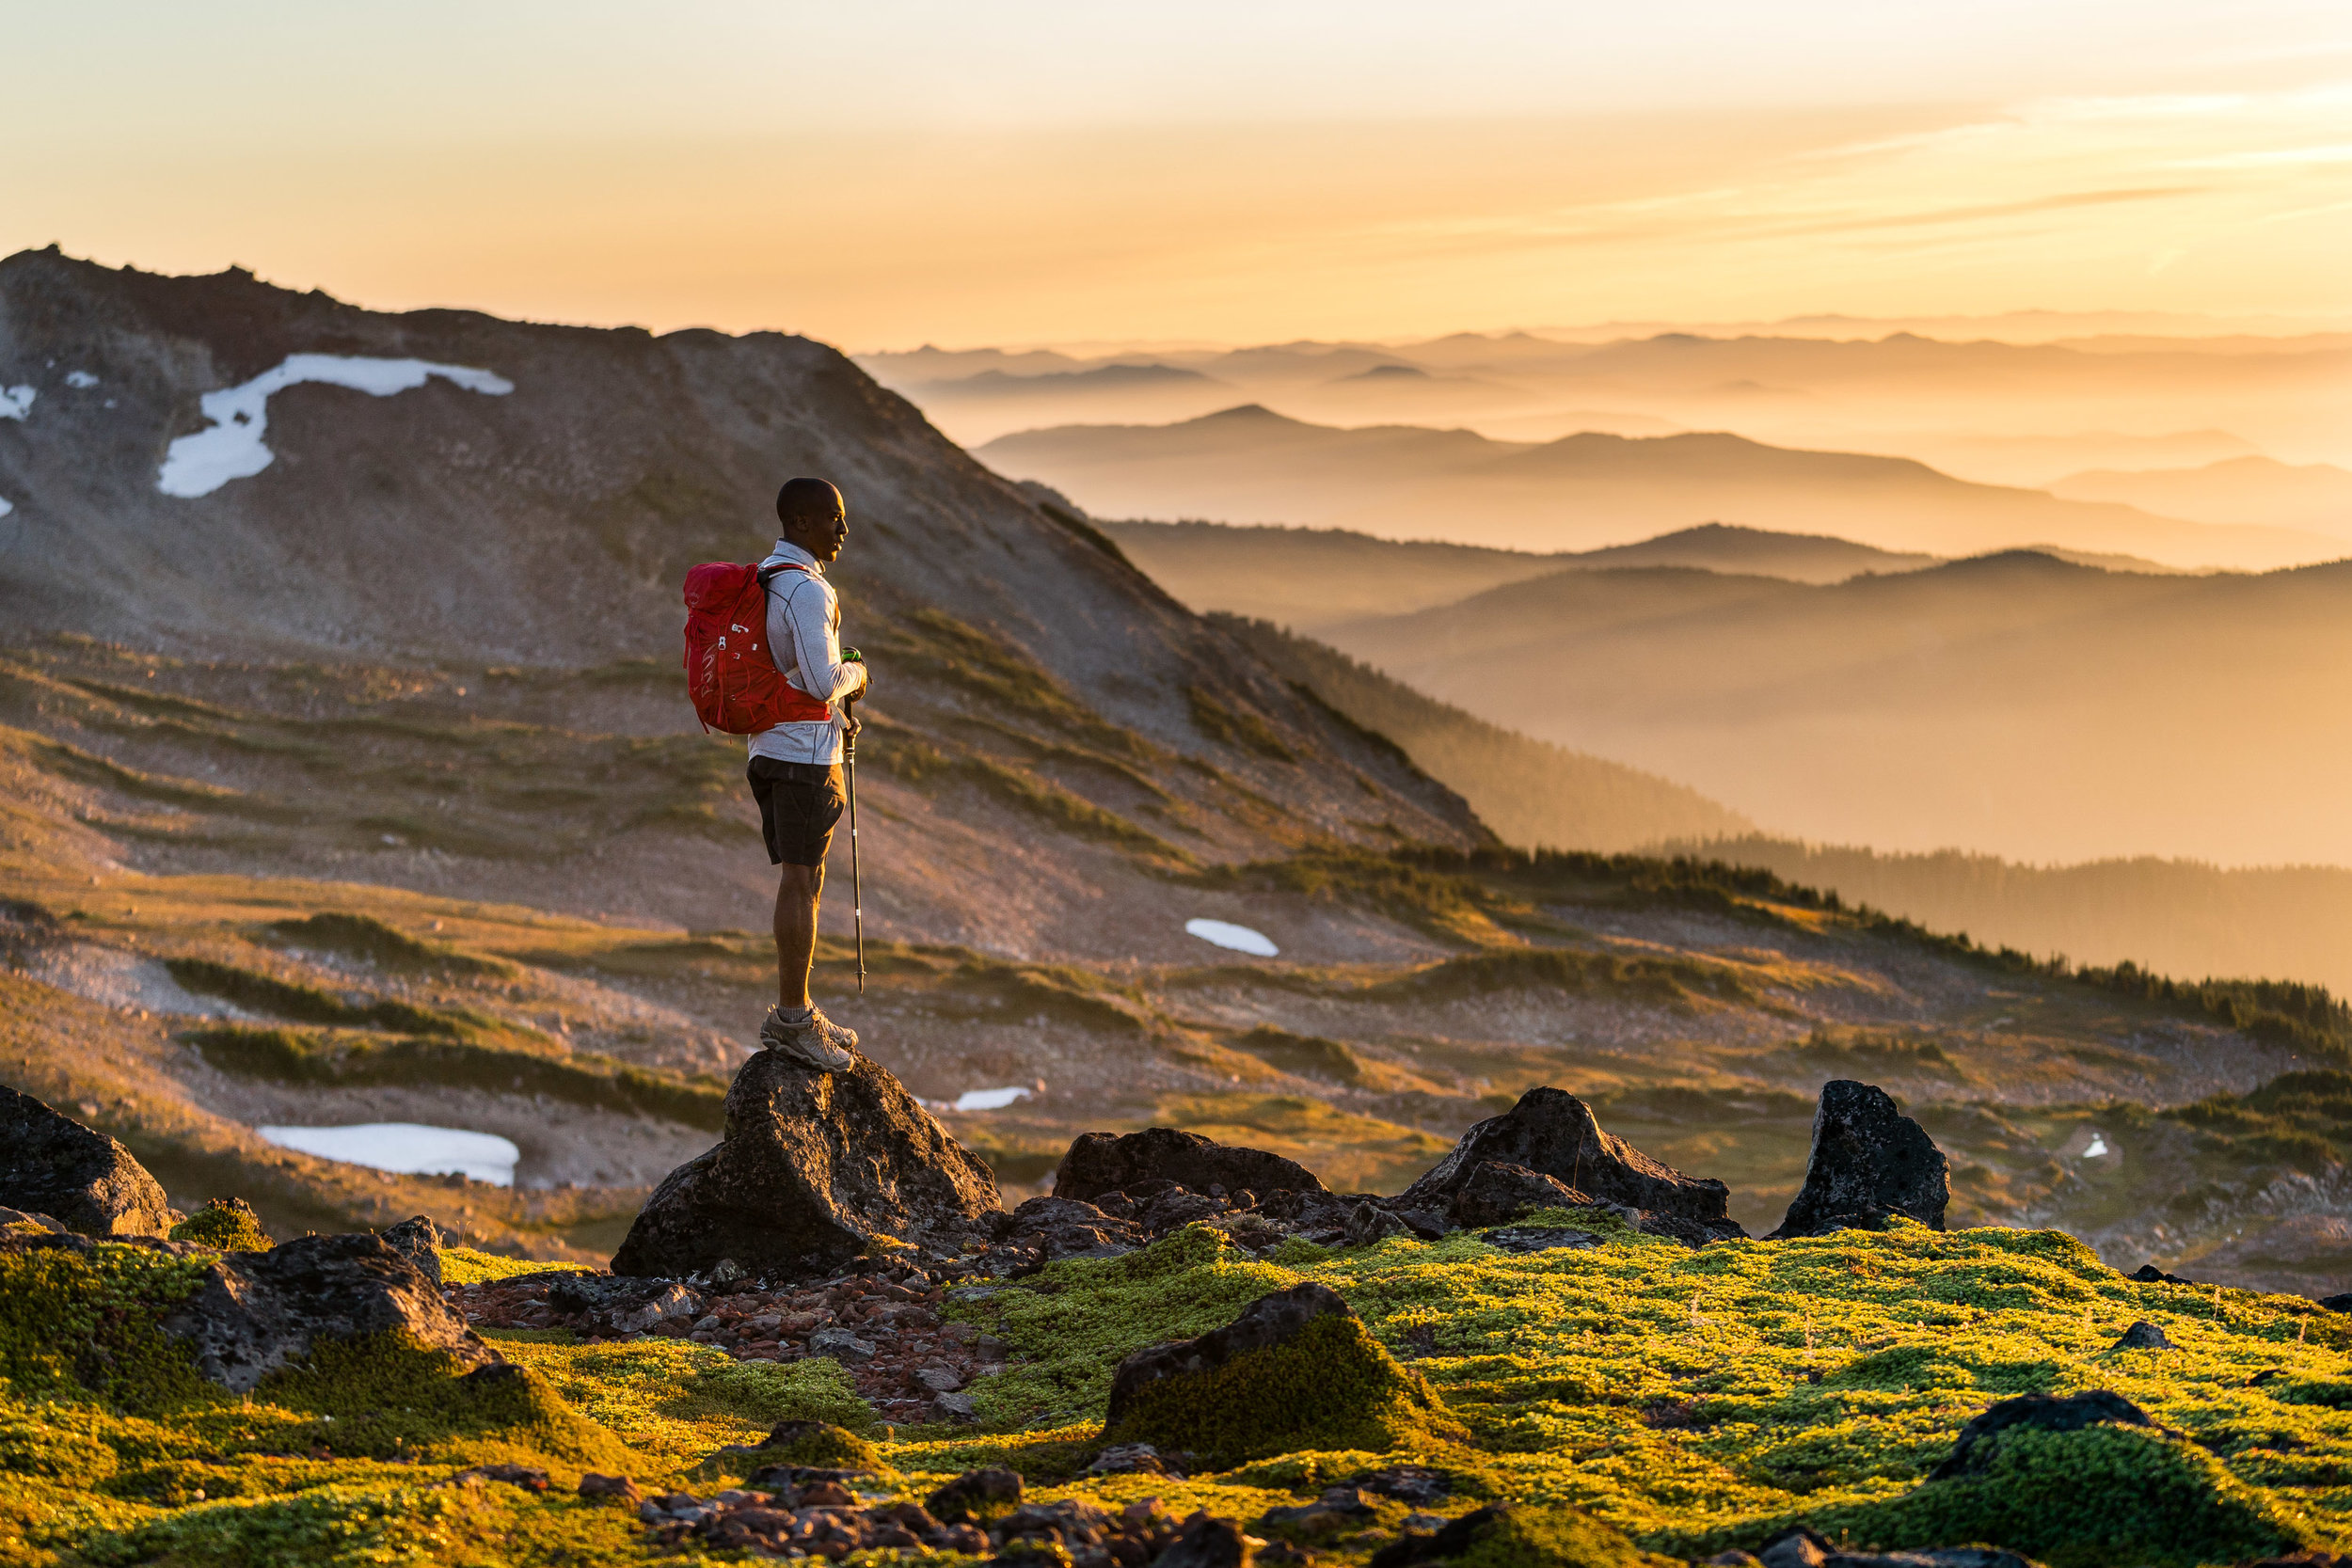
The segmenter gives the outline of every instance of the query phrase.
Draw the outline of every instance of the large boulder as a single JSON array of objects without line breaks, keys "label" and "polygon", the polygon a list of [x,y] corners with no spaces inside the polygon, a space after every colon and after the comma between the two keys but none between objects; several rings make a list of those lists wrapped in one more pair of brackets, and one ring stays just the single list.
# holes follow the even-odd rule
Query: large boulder
[{"label": "large boulder", "polygon": [[373,1233],[302,1237],[265,1252],[229,1252],[211,1262],[198,1290],[163,1321],[164,1332],[189,1344],[201,1375],[233,1392],[249,1392],[266,1374],[308,1355],[316,1342],[398,1332],[424,1348],[446,1351],[477,1369],[501,1362],[408,1259]]},{"label": "large boulder", "polygon": [[1122,1360],[1115,1371],[1104,1419],[1105,1430],[1118,1426],[1144,1386],[1168,1378],[1193,1375],[1222,1368],[1241,1354],[1290,1342],[1310,1323],[1324,1316],[1354,1317],[1353,1311],[1337,1292],[1325,1284],[1306,1283],[1258,1298],[1231,1323],[1192,1339],[1161,1343],[1138,1350]]},{"label": "large boulder", "polygon": [[1202,1136],[1168,1128],[1152,1128],[1127,1134],[1086,1132],[1073,1141],[1057,1168],[1052,1196],[1088,1201],[1147,1182],[1167,1181],[1204,1196],[1219,1186],[1229,1193],[1248,1192],[1262,1197],[1276,1192],[1321,1193],[1327,1190],[1316,1176],[1296,1163],[1268,1151],[1221,1145]]},{"label": "large boulder", "polygon": [[656,1189],[612,1260],[616,1275],[672,1277],[707,1271],[725,1260],[770,1278],[828,1270],[867,1250],[875,1239],[959,1241],[979,1232],[1001,1207],[991,1169],[953,1139],[890,1073],[861,1053],[839,1072],[814,1071],[772,1052],[760,1052],[740,1068],[725,1100],[725,1132],[718,1146],[671,1173]]},{"label": "large boulder", "polygon": [[1845,1228],[1876,1228],[1897,1213],[1942,1230],[1948,1198],[1948,1161],[1917,1122],[1900,1115],[1894,1101],[1879,1087],[1842,1079],[1824,1085],[1813,1125],[1811,1150],[1804,1184],[1771,1240],[1819,1235]]},{"label": "large boulder", "polygon": [[72,1231],[97,1237],[167,1234],[175,1221],[161,1187],[119,1142],[66,1117],[34,1097],[0,1085],[0,1206],[49,1215]]},{"label": "large boulder", "polygon": [[1481,1176],[1482,1165],[1503,1164],[1553,1179],[1584,1198],[1692,1223],[1684,1227],[1700,1239],[1742,1237],[1745,1233],[1727,1214],[1728,1189],[1722,1181],[1686,1177],[1599,1128],[1593,1112],[1582,1101],[1557,1088],[1544,1086],[1529,1090],[1510,1111],[1473,1125],[1446,1157],[1393,1201],[1398,1209],[1432,1209],[1452,1212],[1466,1188],[1483,1191],[1490,1177]]}]

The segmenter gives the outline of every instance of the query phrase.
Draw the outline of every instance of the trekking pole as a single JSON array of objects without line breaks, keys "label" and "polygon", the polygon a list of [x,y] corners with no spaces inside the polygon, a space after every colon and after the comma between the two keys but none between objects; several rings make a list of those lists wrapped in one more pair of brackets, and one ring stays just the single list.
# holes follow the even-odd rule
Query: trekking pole
[{"label": "trekking pole", "polygon": [[[851,728],[844,736],[844,757],[850,832],[852,873],[853,926],[856,953],[858,994],[863,995],[866,968],[863,945],[862,912],[862,879],[860,872],[855,779],[855,729]],[[853,705],[855,697],[843,704],[846,715]]]}]

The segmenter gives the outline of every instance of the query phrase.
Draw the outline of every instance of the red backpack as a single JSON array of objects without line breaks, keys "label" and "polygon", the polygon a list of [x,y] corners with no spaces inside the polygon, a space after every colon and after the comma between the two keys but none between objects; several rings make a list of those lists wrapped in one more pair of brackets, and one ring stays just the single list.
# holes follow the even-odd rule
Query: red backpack
[{"label": "red backpack", "polygon": [[831,706],[788,684],[767,645],[766,587],[777,572],[807,570],[793,562],[765,568],[729,562],[711,562],[692,567],[685,579],[684,601],[689,612],[685,631],[684,665],[693,705],[706,730],[740,735],[757,734],[787,721],[823,721],[831,718]]}]

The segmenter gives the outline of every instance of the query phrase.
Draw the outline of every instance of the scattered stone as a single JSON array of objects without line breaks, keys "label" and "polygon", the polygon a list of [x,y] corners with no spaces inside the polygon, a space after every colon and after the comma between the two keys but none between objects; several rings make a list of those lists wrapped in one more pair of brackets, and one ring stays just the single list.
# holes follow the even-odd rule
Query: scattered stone
[{"label": "scattered stone", "polygon": [[2194,1285],[2200,1282],[2161,1271],[2153,1262],[2148,1262],[2126,1277],[2137,1283],[2163,1283],[2178,1285]]},{"label": "scattered stone", "polygon": [[1400,1208],[1433,1208],[1451,1212],[1458,1196],[1488,1163],[1510,1165],[1550,1177],[1587,1199],[1695,1221],[1709,1239],[1744,1237],[1745,1232],[1727,1216],[1728,1189],[1721,1181],[1688,1178],[1601,1130],[1588,1105],[1561,1089],[1546,1086],[1529,1090],[1510,1111],[1473,1125],[1448,1155],[1394,1201]]},{"label": "scattered stone", "polygon": [[1893,1099],[1877,1087],[1851,1080],[1836,1080],[1824,1085],[1813,1124],[1811,1148],[1804,1183],[1771,1240],[1820,1235],[1846,1228],[1879,1229],[1891,1215],[1899,1214],[1942,1230],[1948,1199],[1948,1161],[1916,1121],[1901,1116]]},{"label": "scattered stone", "polygon": [[1808,1527],[1797,1526],[1770,1539],[1756,1559],[1740,1552],[1727,1552],[1709,1561],[1725,1564],[1761,1563],[1762,1568],[2040,1568],[2029,1560],[2006,1550],[1979,1547],[1947,1547],[1878,1553],[1843,1551]]},{"label": "scattered stone", "polygon": [[612,1330],[621,1335],[641,1334],[663,1323],[690,1323],[702,1312],[702,1298],[681,1284],[671,1284],[632,1309],[615,1315],[612,1320]]},{"label": "scattered stone", "polygon": [[993,1178],[986,1164],[958,1144],[890,1073],[861,1053],[840,1072],[815,1072],[794,1065],[778,1052],[759,1052],[739,1069],[725,1101],[725,1133],[719,1145],[664,1178],[612,1259],[616,1275],[675,1277],[715,1268],[723,1259],[767,1277],[810,1277],[866,1253],[876,1238],[956,1244],[984,1233],[986,1220],[1000,1210]]},{"label": "scattered stone", "polygon": [[2346,1292],[2315,1299],[2316,1304],[2330,1311],[2341,1313],[2352,1312],[2352,1292]]},{"label": "scattered stone", "polygon": [[1592,1249],[1603,1244],[1602,1238],[1595,1233],[1567,1227],[1530,1227],[1513,1226],[1486,1230],[1481,1239],[1504,1251],[1522,1253],[1560,1249]]},{"label": "scattered stone", "polygon": [[2116,1394],[2103,1390],[2091,1390],[2066,1398],[2032,1393],[1998,1402],[1967,1423],[1960,1432],[1953,1452],[1931,1473],[1930,1480],[1946,1480],[1977,1472],[1986,1461],[1979,1446],[1998,1433],[2020,1427],[2060,1433],[2075,1432],[2101,1422],[2152,1427],[2155,1424],[2137,1407]]},{"label": "scattered stone", "polygon": [[1359,1474],[1346,1483],[1352,1487],[1394,1498],[1421,1508],[1435,1504],[1453,1495],[1454,1481],[1451,1473],[1432,1466],[1406,1465]]},{"label": "scattered stone", "polygon": [[72,1234],[65,1226],[50,1215],[26,1212],[0,1205],[0,1234],[48,1235],[63,1236]]},{"label": "scattered stone", "polygon": [[1370,1560],[1370,1568],[1414,1568],[1417,1564],[1444,1561],[1467,1556],[1489,1528],[1508,1521],[1510,1509],[1507,1503],[1493,1503],[1452,1520],[1432,1536],[1408,1535],[1376,1551]]},{"label": "scattered stone", "polygon": [[[515,1485],[526,1491],[543,1494],[548,1490],[549,1478],[546,1470],[509,1463],[501,1463],[469,1468],[451,1476],[445,1484],[455,1484],[472,1479],[490,1481]],[[587,1488],[583,1478],[582,1490]]]},{"label": "scattered stone", "polygon": [[1129,1474],[1135,1473],[1182,1477],[1186,1471],[1161,1454],[1153,1445],[1146,1442],[1107,1446],[1081,1473],[1088,1475]]},{"label": "scattered stone", "polygon": [[582,1475],[578,1490],[580,1496],[612,1499],[633,1508],[643,1501],[643,1495],[631,1478],[624,1476],[611,1476],[589,1472]]},{"label": "scattered stone", "polygon": [[398,1331],[425,1348],[447,1351],[480,1371],[501,1363],[410,1262],[372,1233],[305,1237],[263,1253],[225,1253],[208,1265],[199,1289],[162,1322],[165,1333],[188,1344],[202,1376],[235,1392],[248,1392],[267,1373],[308,1354],[313,1343]]},{"label": "scattered stone", "polygon": [[1800,1525],[1779,1532],[1765,1543],[1757,1557],[1766,1568],[1820,1568],[1836,1549],[1827,1539],[1808,1527]]},{"label": "scattered stone", "polygon": [[0,1205],[50,1217],[70,1231],[94,1237],[165,1236],[176,1222],[162,1188],[119,1142],[67,1117],[33,1097],[0,1085]]},{"label": "scattered stone", "polygon": [[749,1272],[730,1258],[723,1258],[709,1270],[708,1280],[713,1286],[723,1287],[736,1284],[749,1277]]},{"label": "scattered stone", "polygon": [[933,1493],[923,1505],[931,1514],[950,1524],[983,1522],[1005,1514],[1020,1505],[1025,1495],[1022,1476],[1010,1469],[992,1466],[963,1472]]},{"label": "scattered stone", "polygon": [[1321,1180],[1297,1163],[1267,1151],[1217,1144],[1202,1136],[1168,1128],[1152,1128],[1129,1134],[1086,1133],[1073,1140],[1057,1170],[1052,1196],[1088,1201],[1154,1180],[1168,1181],[1202,1195],[1218,1186],[1230,1193],[1246,1190],[1261,1198],[1278,1191],[1327,1192]]},{"label": "scattered stone", "polygon": [[1358,1204],[1349,1215],[1343,1232],[1346,1244],[1353,1246],[1366,1245],[1390,1236],[1408,1233],[1408,1227],[1403,1218],[1368,1201]]},{"label": "scattered stone", "polygon": [[427,1215],[419,1214],[379,1232],[386,1244],[406,1259],[437,1288],[443,1280],[439,1254],[443,1239],[434,1221]]},{"label": "scattered stone", "polygon": [[1257,1528],[1323,1541],[1363,1527],[1375,1519],[1377,1511],[1355,1487],[1344,1485],[1327,1488],[1313,1503],[1268,1509],[1257,1522]]},{"label": "scattered stone", "polygon": [[2126,1329],[2111,1348],[2116,1350],[2134,1349],[2169,1349],[2173,1346],[2158,1326],[2146,1321],[2135,1322]]},{"label": "scattered stone", "polygon": [[1187,1517],[1172,1544],[1155,1560],[1154,1568],[1249,1568],[1253,1557],[1250,1542],[1234,1521],[1212,1517],[1201,1511]]},{"label": "scattered stone", "polygon": [[977,1400],[968,1392],[952,1391],[937,1394],[930,1403],[938,1420],[969,1421],[977,1419]]},{"label": "scattered stone", "polygon": [[874,1342],[861,1338],[848,1328],[835,1326],[819,1329],[809,1337],[809,1349],[812,1355],[828,1356],[846,1361],[869,1361],[877,1354],[879,1349]]}]

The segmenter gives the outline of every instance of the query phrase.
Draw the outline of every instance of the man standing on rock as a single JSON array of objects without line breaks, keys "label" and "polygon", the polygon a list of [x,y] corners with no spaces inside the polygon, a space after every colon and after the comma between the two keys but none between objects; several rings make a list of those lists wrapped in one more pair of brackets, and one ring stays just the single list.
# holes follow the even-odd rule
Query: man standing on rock
[{"label": "man standing on rock", "polygon": [[783,722],[750,736],[748,772],[771,858],[782,873],[773,919],[779,974],[778,1000],[762,1023],[760,1044],[809,1068],[829,1072],[850,1067],[857,1037],[812,1005],[809,990],[826,854],[845,802],[841,763],[845,735],[854,734],[858,722],[846,708],[866,690],[868,675],[862,660],[843,658],[838,638],[839,602],[823,568],[839,554],[848,533],[845,501],[834,484],[817,478],[792,478],[781,487],[776,504],[783,533],[763,563],[769,645],[789,686],[802,695]]}]

